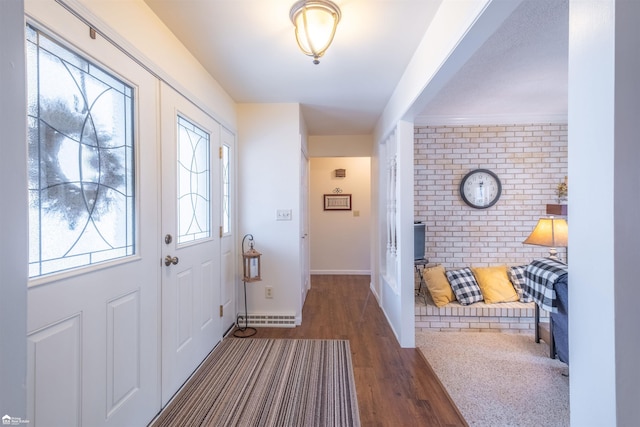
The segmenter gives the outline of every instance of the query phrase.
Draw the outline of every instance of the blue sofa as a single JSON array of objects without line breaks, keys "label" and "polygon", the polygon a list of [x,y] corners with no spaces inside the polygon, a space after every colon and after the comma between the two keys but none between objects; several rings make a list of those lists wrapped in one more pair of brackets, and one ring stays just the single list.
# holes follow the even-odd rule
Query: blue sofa
[{"label": "blue sofa", "polygon": [[556,313],[551,313],[552,329],[553,339],[557,356],[561,361],[568,364],[569,360],[568,333],[568,275],[564,275],[555,282],[556,300],[556,306],[558,310]]}]

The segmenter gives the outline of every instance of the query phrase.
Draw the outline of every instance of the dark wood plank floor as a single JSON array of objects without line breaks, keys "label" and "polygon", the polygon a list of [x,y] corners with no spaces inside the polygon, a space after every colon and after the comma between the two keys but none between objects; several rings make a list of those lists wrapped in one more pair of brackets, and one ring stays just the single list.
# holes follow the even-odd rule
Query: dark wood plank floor
[{"label": "dark wood plank floor", "polygon": [[295,328],[258,328],[255,338],[346,339],[350,341],[360,416],[363,426],[467,426],[464,420],[419,350],[401,348],[369,288],[370,278],[366,276],[313,275],[310,289],[304,306],[302,325]]}]

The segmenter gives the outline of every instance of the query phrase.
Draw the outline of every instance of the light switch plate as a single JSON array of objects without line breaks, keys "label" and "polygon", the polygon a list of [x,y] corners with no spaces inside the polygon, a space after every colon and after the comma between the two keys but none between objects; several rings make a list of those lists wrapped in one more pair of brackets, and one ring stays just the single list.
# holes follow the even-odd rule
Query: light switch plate
[{"label": "light switch plate", "polygon": [[276,213],[276,220],[279,221],[291,221],[292,219],[292,210],[290,209],[278,209]]}]

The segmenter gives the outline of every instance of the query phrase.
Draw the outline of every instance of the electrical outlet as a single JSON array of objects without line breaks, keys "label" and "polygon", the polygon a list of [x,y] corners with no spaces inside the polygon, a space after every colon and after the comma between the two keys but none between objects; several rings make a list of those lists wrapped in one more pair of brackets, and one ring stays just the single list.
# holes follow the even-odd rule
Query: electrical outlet
[{"label": "electrical outlet", "polygon": [[268,286],[266,287],[265,288],[265,298],[269,299],[273,298],[273,287],[269,286]]}]

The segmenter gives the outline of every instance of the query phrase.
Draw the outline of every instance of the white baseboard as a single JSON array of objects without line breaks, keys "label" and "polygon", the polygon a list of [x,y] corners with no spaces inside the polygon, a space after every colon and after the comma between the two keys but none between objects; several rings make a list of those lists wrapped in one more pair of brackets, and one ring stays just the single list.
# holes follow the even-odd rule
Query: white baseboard
[{"label": "white baseboard", "polygon": [[372,271],[368,270],[311,270],[310,273],[312,275],[370,275]]}]

